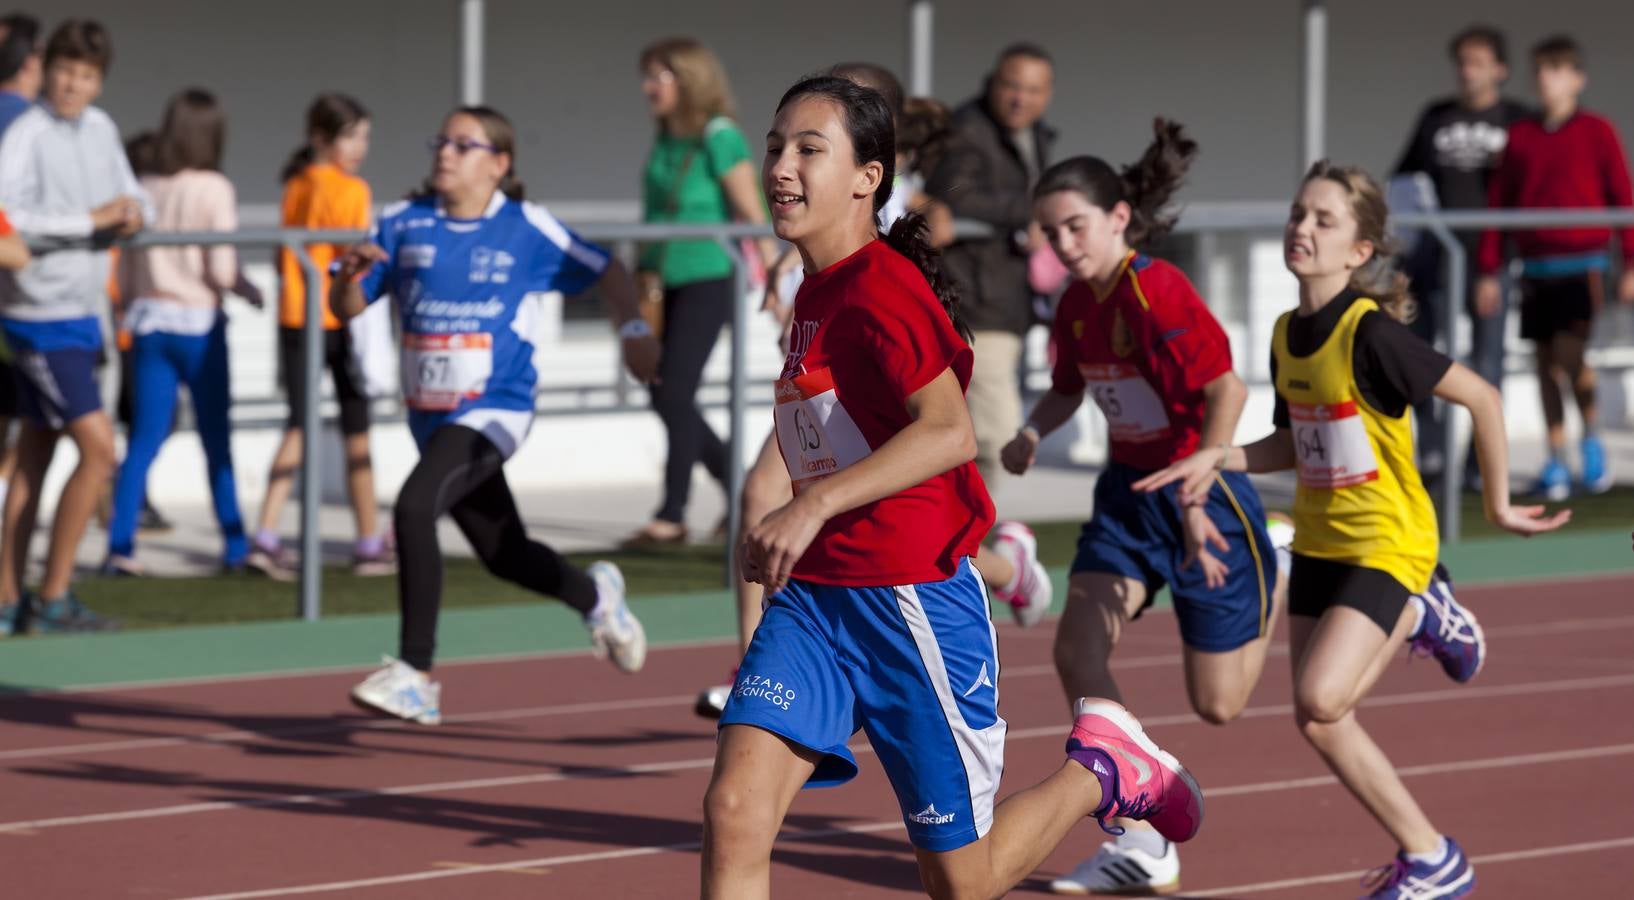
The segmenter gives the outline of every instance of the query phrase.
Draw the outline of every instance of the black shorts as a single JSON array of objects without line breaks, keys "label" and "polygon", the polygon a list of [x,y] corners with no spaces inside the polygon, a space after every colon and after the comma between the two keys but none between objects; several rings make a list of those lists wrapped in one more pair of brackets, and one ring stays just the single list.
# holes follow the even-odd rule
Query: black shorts
[{"label": "black shorts", "polygon": [[[350,350],[350,332],[344,328],[324,331],[323,340],[324,362],[331,375],[339,410],[340,428],[344,435],[366,434],[369,427],[368,399],[353,368]],[[305,418],[304,363],[304,330],[297,328],[279,327],[279,357],[282,382],[289,404],[289,416],[286,427],[296,429],[304,427]]]},{"label": "black shorts", "polygon": [[1545,341],[1560,333],[1568,333],[1587,340],[1596,311],[1600,307],[1605,293],[1604,272],[1591,271],[1563,277],[1539,278],[1524,277],[1520,279],[1521,298],[1520,309],[1520,337],[1534,341]]},{"label": "black shorts", "polygon": [[[16,418],[20,413],[21,409],[18,389],[16,381],[17,373],[9,360],[0,360],[0,418],[7,419]],[[0,443],[4,443],[4,435],[0,435]]]},{"label": "black shorts", "polygon": [[1388,634],[1393,631],[1403,610],[1412,596],[1412,591],[1393,576],[1381,570],[1306,556],[1294,553],[1288,587],[1288,609],[1290,615],[1318,618],[1330,608],[1338,606],[1350,607],[1364,614]]}]

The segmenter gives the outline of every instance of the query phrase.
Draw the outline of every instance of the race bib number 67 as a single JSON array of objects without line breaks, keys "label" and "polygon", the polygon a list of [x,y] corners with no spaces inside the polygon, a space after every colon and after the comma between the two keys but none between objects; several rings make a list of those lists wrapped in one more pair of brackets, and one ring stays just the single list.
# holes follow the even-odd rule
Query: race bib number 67
[{"label": "race bib number 67", "polygon": [[463,400],[481,397],[492,372],[493,337],[484,333],[463,334],[405,334],[403,338],[401,374],[406,403],[412,409],[428,411],[455,410]]},{"label": "race bib number 67", "polygon": [[1379,477],[1377,461],[1362,418],[1354,401],[1346,401],[1338,404],[1289,404],[1299,482],[1306,487],[1327,489],[1348,487],[1372,481]]}]

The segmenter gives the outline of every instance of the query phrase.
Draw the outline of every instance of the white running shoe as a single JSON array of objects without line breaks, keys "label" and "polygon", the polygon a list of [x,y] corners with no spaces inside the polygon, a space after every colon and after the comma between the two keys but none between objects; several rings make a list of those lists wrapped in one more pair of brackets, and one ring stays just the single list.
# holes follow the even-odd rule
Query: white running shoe
[{"label": "white running shoe", "polygon": [[625,601],[625,583],[621,572],[614,563],[598,560],[587,568],[587,574],[596,582],[598,598],[597,605],[585,618],[585,623],[590,632],[593,654],[598,658],[610,658],[618,669],[627,673],[637,672],[643,667],[647,648],[646,637],[642,625],[629,609]]},{"label": "white running shoe", "polygon": [[1276,556],[1279,572],[1285,575],[1291,572],[1291,547],[1295,534],[1295,528],[1290,517],[1280,512],[1272,512],[1267,515],[1266,529]]},{"label": "white running shoe", "polygon": [[1005,520],[996,526],[993,549],[1011,563],[1016,574],[1013,584],[993,591],[994,595],[1010,605],[1016,621],[1021,627],[1030,627],[1038,623],[1050,609],[1053,598],[1053,586],[1046,570],[1037,557],[1037,540],[1031,529],[1023,523]]},{"label": "white running shoe", "polygon": [[726,683],[712,686],[699,693],[695,703],[694,710],[698,716],[712,720],[719,720],[723,714],[725,706],[734,688],[734,684]]},{"label": "white running shoe", "polygon": [[1078,866],[1070,873],[1052,881],[1049,888],[1056,894],[1079,895],[1095,894],[1133,896],[1169,895],[1178,892],[1180,868],[1177,846],[1169,841],[1165,855],[1155,858],[1142,849],[1122,846],[1113,842],[1102,843],[1096,855]]},{"label": "white running shoe", "polygon": [[366,709],[387,714],[425,725],[440,724],[440,683],[432,682],[426,674],[395,658],[384,656],[382,666],[350,691],[354,703]]}]

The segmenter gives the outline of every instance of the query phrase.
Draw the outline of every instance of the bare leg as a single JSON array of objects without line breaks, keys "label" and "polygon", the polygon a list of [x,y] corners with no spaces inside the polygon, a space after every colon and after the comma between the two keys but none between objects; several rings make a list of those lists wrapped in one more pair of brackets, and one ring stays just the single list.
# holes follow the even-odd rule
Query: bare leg
[{"label": "bare leg", "polygon": [[1552,455],[1560,458],[1564,453],[1566,443],[1563,399],[1558,380],[1560,368],[1554,356],[1552,341],[1540,341],[1535,344],[1535,355],[1536,373],[1546,428],[1548,448]]},{"label": "bare leg", "polygon": [[1598,425],[1598,413],[1596,393],[1596,373],[1586,360],[1586,340],[1577,335],[1561,331],[1552,338],[1552,355],[1571,387],[1586,430],[1591,430]]},{"label": "bare leg", "polygon": [[701,896],[707,900],[756,900],[771,896],[770,869],[772,845],[790,806],[806,780],[814,772],[819,756],[766,731],[749,725],[727,725],[720,732],[713,776],[704,799],[704,821],[701,872]]},{"label": "bare leg", "polygon": [[1406,852],[1416,853],[1434,852],[1441,837],[1401,781],[1389,759],[1359,724],[1354,707],[1370,691],[1404,641],[1417,615],[1409,604],[1388,635],[1364,614],[1347,607],[1330,607],[1319,620],[1301,616],[1291,618],[1296,718],[1302,734],[1352,793]]},{"label": "bare leg", "polygon": [[361,538],[374,536],[379,533],[378,516],[378,502],[375,491],[375,483],[371,460],[369,435],[366,431],[355,435],[345,435],[344,442],[347,471],[346,481],[349,499],[353,509],[357,536]]},{"label": "bare leg", "polygon": [[0,599],[9,604],[17,602],[20,597],[44,479],[53,457],[59,433],[30,423],[23,423],[17,444],[17,468],[7,493],[4,512],[4,534],[0,541]]},{"label": "bare leg", "polygon": [[1184,648],[1184,663],[1188,694],[1193,708],[1206,722],[1223,725],[1240,715],[1261,676],[1278,614],[1286,602],[1287,574],[1279,571],[1273,593],[1263,636],[1228,652],[1207,652],[1188,647]]},{"label": "bare leg", "polygon": [[[763,445],[759,455],[746,476],[742,498],[740,522],[744,528],[757,524],[769,514],[792,499],[792,488],[786,467],[781,457],[775,437],[771,436]],[[736,578],[735,582],[738,620],[739,656],[745,653],[762,616],[763,589],[761,585]]]},{"label": "bare leg", "polygon": [[258,527],[263,531],[273,531],[278,528],[281,515],[293,488],[294,479],[301,465],[303,448],[303,428],[292,428],[286,430],[276,451],[269,474]]},{"label": "bare leg", "polygon": [[78,546],[101,495],[112,479],[117,463],[113,424],[106,412],[99,410],[82,416],[67,425],[66,432],[79,451],[79,462],[63,489],[54,517],[45,573],[40,590],[42,598],[53,599],[63,596],[70,587]]}]

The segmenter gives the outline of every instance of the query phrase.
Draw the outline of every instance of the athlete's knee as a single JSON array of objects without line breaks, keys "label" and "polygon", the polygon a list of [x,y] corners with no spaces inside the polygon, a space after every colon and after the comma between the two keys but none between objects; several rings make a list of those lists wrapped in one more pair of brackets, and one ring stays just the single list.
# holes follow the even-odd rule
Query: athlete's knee
[{"label": "athlete's knee", "polygon": [[1194,697],[1192,703],[1194,711],[1207,723],[1215,725],[1226,725],[1239,717],[1245,705],[1246,698],[1236,699],[1224,697],[1218,694],[1212,694],[1206,696]]},{"label": "athlete's knee", "polygon": [[704,799],[704,827],[717,852],[725,851],[736,852],[753,851],[759,853],[761,843],[766,854],[770,852],[773,837],[777,832],[779,824],[775,810],[763,799],[757,799],[757,794],[730,780],[716,779],[707,789]]},{"label": "athlete's knee", "polygon": [[1295,686],[1295,705],[1296,721],[1309,738],[1308,727],[1332,725],[1345,718],[1353,709],[1353,701],[1350,690],[1346,686],[1336,683],[1301,683]]},{"label": "athlete's knee", "polygon": [[435,520],[439,513],[436,507],[435,497],[431,491],[417,489],[412,480],[400,492],[393,509],[393,520],[395,529],[399,534],[416,531],[428,527],[435,528]]}]

